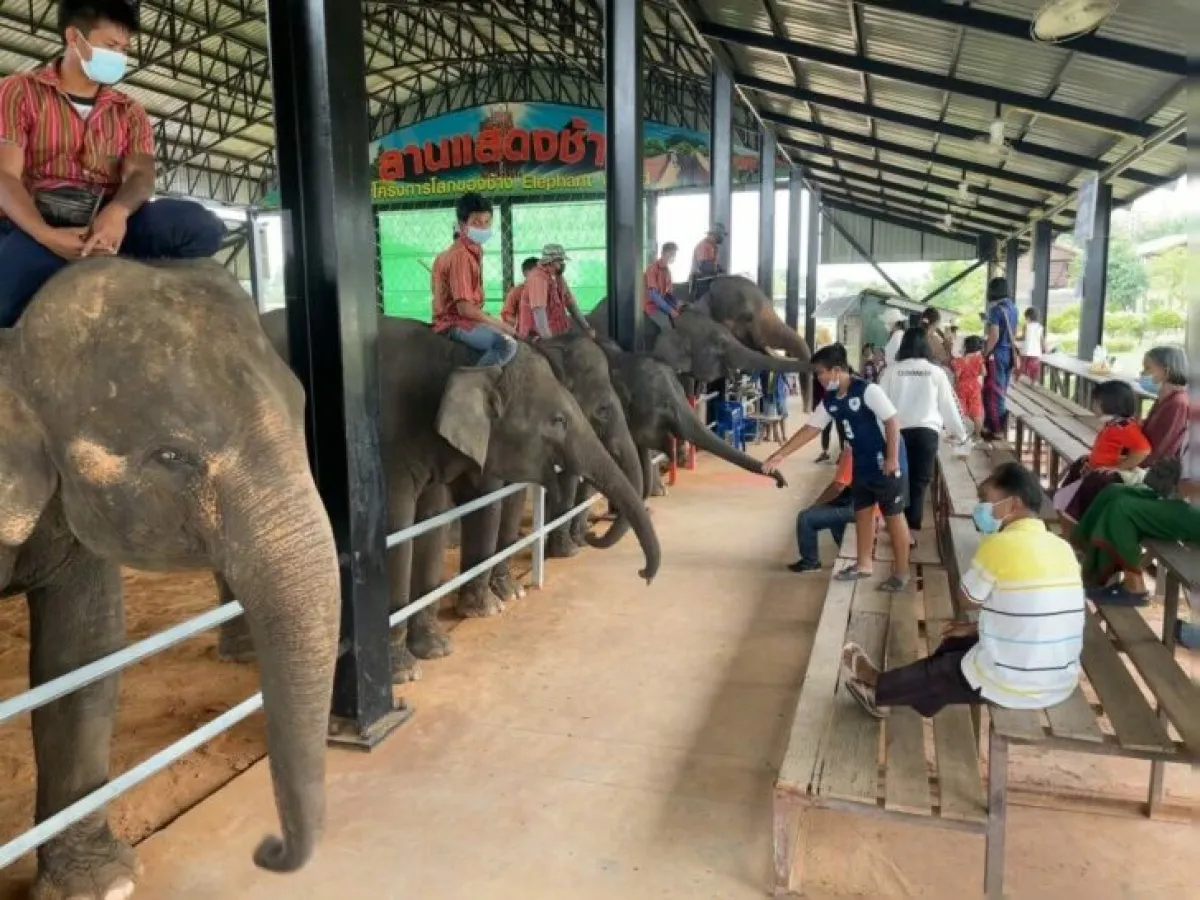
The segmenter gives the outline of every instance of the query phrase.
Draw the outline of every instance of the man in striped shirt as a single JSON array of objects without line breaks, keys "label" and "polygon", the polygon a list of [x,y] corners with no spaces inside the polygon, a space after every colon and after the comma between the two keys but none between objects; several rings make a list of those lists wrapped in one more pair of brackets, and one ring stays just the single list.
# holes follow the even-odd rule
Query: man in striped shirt
[{"label": "man in striped shirt", "polygon": [[595,333],[582,314],[564,278],[564,273],[568,257],[560,244],[545,244],[539,264],[527,274],[524,293],[520,303],[517,332],[522,339],[537,337],[548,338],[566,333],[571,330],[573,324],[590,337],[595,337]]},{"label": "man in striped shirt", "polygon": [[932,656],[909,665],[882,672],[858,645],[848,644],[843,653],[847,689],[871,715],[882,716],[881,707],[910,706],[926,718],[948,705],[986,701],[1009,709],[1042,709],[1065,701],[1075,689],[1079,680],[1085,609],[1080,566],[1068,542],[1048,531],[1038,514],[1043,497],[1036,476],[1015,461],[998,466],[980,488],[981,500],[975,511],[976,526],[986,534],[961,585],[966,596],[981,607],[978,622],[951,623],[942,632],[943,641]]},{"label": "man in striped shirt", "polygon": [[89,256],[119,254],[141,259],[200,258],[215,255],[226,231],[218,218],[199,204],[181,200],[162,200],[149,204],[155,181],[153,130],[144,108],[113,86],[125,75],[130,38],[138,29],[137,13],[129,0],[62,0],[58,24],[65,45],[62,55],[43,68],[0,79],[0,274],[0,328],[13,325],[41,285],[70,261]]}]

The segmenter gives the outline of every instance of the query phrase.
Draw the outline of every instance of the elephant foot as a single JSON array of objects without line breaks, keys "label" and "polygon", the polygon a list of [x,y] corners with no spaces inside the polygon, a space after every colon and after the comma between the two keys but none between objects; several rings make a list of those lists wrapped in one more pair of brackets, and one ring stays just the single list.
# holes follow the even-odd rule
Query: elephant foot
[{"label": "elephant foot", "polygon": [[464,586],[459,592],[455,608],[458,615],[464,618],[484,618],[497,615],[503,611],[504,607],[501,598],[494,593],[488,582],[476,581]]},{"label": "elephant foot", "polygon": [[410,625],[408,637],[408,647],[414,656],[420,659],[427,660],[440,658],[450,655],[453,651],[453,646],[450,636],[440,629],[434,627],[417,630]]},{"label": "elephant foot", "polygon": [[663,497],[668,496],[668,490],[666,485],[657,469],[654,469],[652,475],[652,482],[650,490],[650,496],[655,497]]},{"label": "elephant foot", "polygon": [[570,558],[577,554],[581,548],[572,540],[568,532],[560,528],[549,535],[546,544],[546,555],[550,558]]},{"label": "elephant foot", "polygon": [[257,656],[249,631],[243,619],[236,619],[222,625],[219,630],[217,649],[217,656],[220,661],[239,664],[246,664],[256,662]]},{"label": "elephant foot", "polygon": [[142,869],[134,850],[128,845],[115,839],[104,820],[99,824],[87,820],[44,847],[39,855],[39,872],[30,894],[31,900],[126,900],[133,895]]},{"label": "elephant foot", "polygon": [[489,582],[491,590],[501,601],[506,603],[514,599],[524,598],[526,592],[523,586],[513,578],[509,572],[493,573]]},{"label": "elephant foot", "polygon": [[409,649],[405,640],[401,638],[392,640],[390,647],[390,652],[392,668],[392,678],[393,684],[402,684],[419,680],[422,674],[418,660]]}]

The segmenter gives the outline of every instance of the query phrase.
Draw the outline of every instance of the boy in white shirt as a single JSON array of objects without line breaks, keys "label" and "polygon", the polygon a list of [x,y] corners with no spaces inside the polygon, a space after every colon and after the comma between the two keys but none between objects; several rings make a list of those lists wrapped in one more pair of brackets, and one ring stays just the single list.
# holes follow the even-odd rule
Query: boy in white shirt
[{"label": "boy in white shirt", "polygon": [[1024,324],[1021,348],[1022,367],[1021,374],[1025,375],[1031,382],[1038,382],[1040,378],[1041,359],[1045,352],[1045,334],[1044,327],[1039,321],[1039,317],[1036,309],[1029,307],[1024,311]]}]

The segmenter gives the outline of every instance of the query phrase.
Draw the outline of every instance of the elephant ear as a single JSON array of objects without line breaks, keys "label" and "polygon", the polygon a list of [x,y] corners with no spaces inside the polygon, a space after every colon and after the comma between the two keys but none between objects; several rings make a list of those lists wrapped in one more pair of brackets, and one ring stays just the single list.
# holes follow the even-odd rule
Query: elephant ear
[{"label": "elephant ear", "polygon": [[504,368],[499,366],[459,368],[450,376],[444,391],[436,422],[437,431],[451,446],[471,459],[483,470],[492,428],[502,413],[504,405],[498,386]]},{"label": "elephant ear", "polygon": [[20,395],[15,383],[11,334],[0,330],[0,557],[5,556],[3,549],[20,547],[29,538],[57,486],[56,472],[48,453],[41,423]]},{"label": "elephant ear", "polygon": [[566,358],[566,346],[560,341],[552,342],[538,341],[535,346],[540,353],[549,363],[555,378],[561,382],[565,380],[567,372]]}]

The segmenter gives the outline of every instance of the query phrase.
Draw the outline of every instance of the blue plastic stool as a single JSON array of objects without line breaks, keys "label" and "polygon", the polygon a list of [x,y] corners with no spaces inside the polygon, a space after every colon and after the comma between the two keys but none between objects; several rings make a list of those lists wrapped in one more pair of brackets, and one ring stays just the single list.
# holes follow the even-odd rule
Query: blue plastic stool
[{"label": "blue plastic stool", "polygon": [[744,451],[746,444],[744,411],[741,403],[734,401],[722,401],[718,406],[716,432],[723,440]]}]

